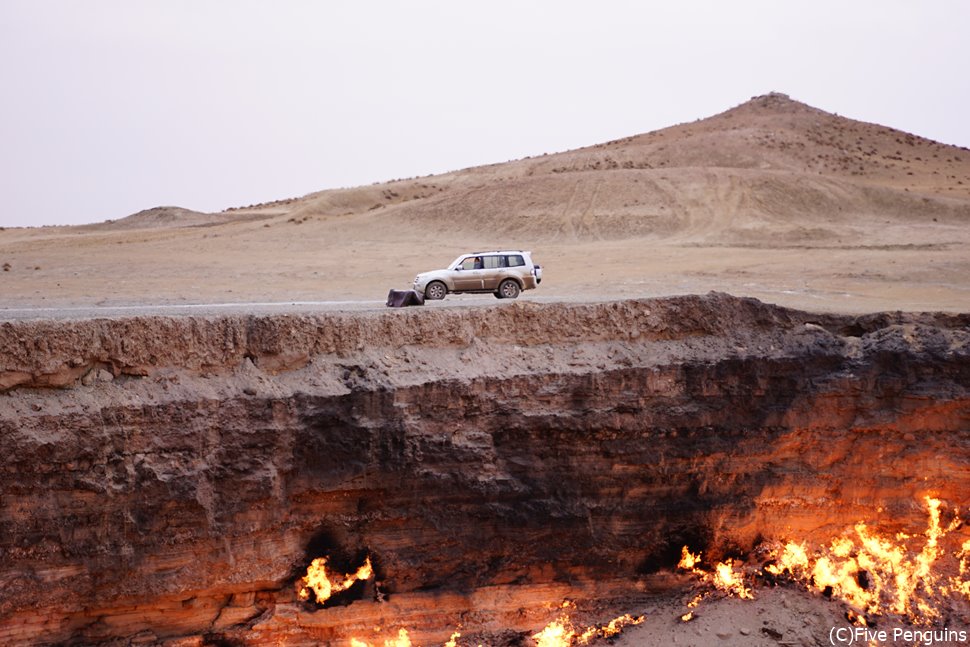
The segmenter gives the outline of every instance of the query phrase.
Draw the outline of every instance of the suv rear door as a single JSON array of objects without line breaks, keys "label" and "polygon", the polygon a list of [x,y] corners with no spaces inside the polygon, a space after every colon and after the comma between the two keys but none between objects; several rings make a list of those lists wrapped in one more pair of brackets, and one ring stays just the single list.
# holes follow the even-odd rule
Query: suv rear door
[{"label": "suv rear door", "polygon": [[483,278],[483,288],[486,290],[496,290],[500,282],[506,275],[507,264],[505,255],[486,255],[483,259],[484,265]]}]

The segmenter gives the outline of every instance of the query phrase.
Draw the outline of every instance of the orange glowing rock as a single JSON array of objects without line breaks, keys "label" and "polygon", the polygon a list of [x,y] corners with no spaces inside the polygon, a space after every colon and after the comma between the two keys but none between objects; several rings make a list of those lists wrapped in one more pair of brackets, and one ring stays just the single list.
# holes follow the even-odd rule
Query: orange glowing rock
[{"label": "orange glowing rock", "polygon": [[[385,647],[413,647],[407,630],[401,627],[398,632],[397,637],[385,640],[382,645]],[[350,647],[377,647],[375,643],[370,643],[355,638],[351,638],[350,643]]]}]

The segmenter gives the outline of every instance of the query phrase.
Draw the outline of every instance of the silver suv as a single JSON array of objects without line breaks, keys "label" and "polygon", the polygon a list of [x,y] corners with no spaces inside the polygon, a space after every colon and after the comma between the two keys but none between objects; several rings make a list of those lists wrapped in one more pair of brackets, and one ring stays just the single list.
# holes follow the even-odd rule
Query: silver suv
[{"label": "silver suv", "polygon": [[540,266],[533,263],[530,252],[518,250],[476,252],[460,255],[445,269],[421,273],[415,278],[413,286],[415,291],[423,294],[425,299],[434,300],[441,300],[449,293],[492,293],[498,298],[516,298],[522,290],[536,288],[541,281],[542,274]]}]

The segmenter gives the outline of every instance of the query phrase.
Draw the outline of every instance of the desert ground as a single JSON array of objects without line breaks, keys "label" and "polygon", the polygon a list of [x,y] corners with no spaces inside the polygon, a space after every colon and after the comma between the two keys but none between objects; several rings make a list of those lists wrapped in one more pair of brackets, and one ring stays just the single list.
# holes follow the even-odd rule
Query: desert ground
[{"label": "desert ground", "polygon": [[523,299],[572,300],[628,298],[721,291],[803,309],[850,313],[896,310],[968,311],[970,297],[970,152],[886,127],[845,119],[771,93],[710,118],[586,148],[431,176],[317,193],[208,215],[174,207],[155,207],[123,219],[84,226],[0,230],[0,309],[79,306],[320,301],[382,301],[390,288],[408,288],[416,272],[443,267],[459,253],[480,249],[530,249],[544,269],[545,283]]}]

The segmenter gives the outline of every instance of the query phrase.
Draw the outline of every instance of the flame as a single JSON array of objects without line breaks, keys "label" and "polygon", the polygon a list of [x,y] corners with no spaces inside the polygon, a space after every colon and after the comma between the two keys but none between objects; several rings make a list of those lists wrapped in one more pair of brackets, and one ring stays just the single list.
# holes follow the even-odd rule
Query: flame
[{"label": "flame", "polygon": [[605,627],[601,627],[600,632],[604,637],[609,637],[617,635],[627,626],[641,624],[644,620],[644,616],[640,616],[634,617],[629,614],[612,619]]},{"label": "flame", "polygon": [[575,636],[575,631],[572,627],[572,623],[567,616],[563,616],[562,618],[552,621],[542,630],[532,636],[536,643],[536,647],[567,647],[572,644],[572,641]]},{"label": "flame", "polygon": [[[602,625],[589,627],[582,631],[574,625],[568,614],[564,612],[559,618],[551,622],[542,630],[532,636],[537,647],[570,647],[589,644],[598,637],[609,638],[620,634],[625,627],[642,623],[644,619],[643,615],[636,617],[626,614],[613,619]],[[397,637],[383,641],[383,647],[413,647],[407,629],[398,629]],[[350,638],[350,647],[379,647],[380,643],[372,643],[356,638]],[[455,630],[443,647],[457,647],[461,633]],[[572,605],[567,600],[560,608],[567,608]],[[379,627],[374,631],[380,631]]]},{"label": "flame", "polygon": [[385,647],[411,647],[411,642],[407,630],[403,628],[399,630],[397,639],[385,640]]},{"label": "flame", "polygon": [[[861,521],[825,546],[812,550],[804,543],[789,541],[772,554],[774,563],[764,567],[764,572],[789,578],[813,589],[828,593],[851,606],[845,615],[850,623],[868,627],[870,616],[890,613],[906,617],[915,624],[929,624],[943,617],[936,604],[942,596],[961,595],[970,601],[970,540],[964,541],[958,551],[947,553],[941,541],[961,524],[958,512],[954,510],[953,521],[947,526],[941,522],[942,501],[926,496],[927,528],[919,535],[881,535]],[[753,566],[746,571],[742,562],[730,559],[704,568],[701,552],[693,553],[684,545],[678,567],[699,577],[707,586],[687,603],[688,610],[679,618],[683,623],[695,619],[695,608],[715,591],[744,599],[752,599]],[[576,606],[567,600],[558,605],[560,616],[531,636],[536,647],[574,647],[617,635],[627,626],[643,623],[644,617],[620,616],[603,625],[581,628],[570,619],[569,612]],[[325,557],[313,560],[299,594],[306,600],[313,590],[319,603],[359,581],[374,577],[369,557],[354,574],[328,576]],[[384,640],[383,647],[412,647],[407,629],[399,629],[396,638]],[[443,647],[458,647],[459,631],[454,631]],[[370,643],[354,638],[350,647],[378,647],[378,643]],[[948,578],[940,573],[944,557],[950,573],[959,572]],[[922,546],[914,545],[922,538]]]},{"label": "flame", "polygon": [[767,572],[777,575],[787,574],[819,591],[830,590],[833,595],[863,613],[878,615],[891,613],[906,617],[921,624],[929,623],[941,617],[932,598],[954,592],[970,597],[970,581],[966,578],[970,572],[970,540],[963,544],[962,551],[954,555],[959,560],[959,575],[948,579],[939,575],[934,567],[944,554],[939,541],[959,524],[957,519],[947,527],[942,526],[940,520],[941,501],[927,496],[925,500],[929,518],[922,549],[914,556],[906,543],[913,537],[900,533],[893,539],[879,536],[864,523],[854,525],[854,536],[837,537],[828,547],[811,556],[804,544],[788,542],[775,558],[776,563],[765,568]]},{"label": "flame", "polygon": [[753,595],[751,589],[744,584],[741,573],[734,570],[734,563],[732,559],[727,561],[717,564],[713,578],[713,583],[716,588],[743,599],[753,599]]},{"label": "flame", "polygon": [[956,555],[960,559],[959,568],[959,576],[953,583],[955,590],[970,599],[970,539],[962,544],[961,551]]},{"label": "flame", "polygon": [[691,553],[686,545],[682,547],[682,555],[677,567],[684,570],[694,571],[696,566],[700,561],[701,553],[695,554]]},{"label": "flame", "polygon": [[[750,588],[744,584],[742,572],[735,570],[735,563],[732,559],[716,564],[713,574],[704,571],[697,566],[701,563],[701,553],[692,554],[686,545],[682,549],[682,557],[678,564],[678,568],[689,571],[701,577],[702,580],[712,585],[715,589],[743,599],[753,599],[753,594]],[[694,608],[703,599],[704,595],[698,595],[687,605]]]},{"label": "flame", "polygon": [[[307,573],[301,580],[302,584],[298,594],[301,600],[308,600],[312,591],[315,595],[316,602],[322,604],[333,595],[349,588],[358,581],[370,579],[373,575],[373,570],[369,556],[366,558],[364,564],[353,573],[347,575],[328,574],[327,565],[328,557],[321,557],[313,560],[308,568]],[[335,576],[335,580],[330,579],[331,575]]]},{"label": "flame", "polygon": [[[607,624],[589,627],[581,632],[576,628],[567,614],[564,614],[557,619],[552,621],[542,630],[532,636],[537,647],[570,647],[574,645],[585,645],[597,637],[607,638],[618,635],[627,626],[641,624],[644,620],[643,616],[634,617],[629,614],[622,615],[609,621]],[[563,603],[563,608],[568,607],[568,603]]]}]

